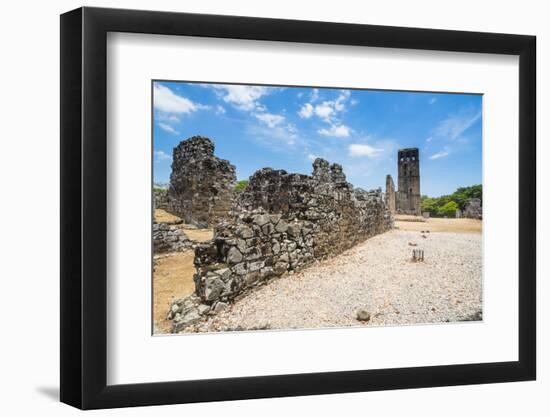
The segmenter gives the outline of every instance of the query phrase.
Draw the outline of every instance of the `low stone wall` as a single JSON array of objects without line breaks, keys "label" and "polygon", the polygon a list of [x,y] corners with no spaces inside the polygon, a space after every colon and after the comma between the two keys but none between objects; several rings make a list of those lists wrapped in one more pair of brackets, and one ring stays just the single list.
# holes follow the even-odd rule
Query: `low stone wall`
[{"label": "low stone wall", "polygon": [[168,206],[168,195],[167,190],[161,189],[154,189],[153,194],[153,203],[154,209],[166,209]]},{"label": "low stone wall", "polygon": [[184,232],[175,225],[173,225],[163,222],[161,223],[153,222],[153,245],[154,253],[157,254],[167,252],[173,252],[182,251],[191,247],[193,242],[188,239]]},{"label": "low stone wall", "polygon": [[[261,284],[270,278],[297,271],[314,261],[338,254],[375,235],[385,232],[393,227],[393,218],[386,206],[384,196],[380,189],[369,191],[354,188],[348,183],[340,165],[318,159],[313,163],[314,170],[313,175],[290,174],[283,170],[263,169],[256,172],[250,179],[247,188],[239,195],[230,218],[216,227],[213,241],[198,245],[195,249],[195,264],[197,271],[194,277],[197,295],[202,302],[215,308],[216,303],[229,301],[253,286]],[[175,323],[175,330],[186,326],[185,313]],[[179,311],[185,300],[178,300],[173,309]]]}]

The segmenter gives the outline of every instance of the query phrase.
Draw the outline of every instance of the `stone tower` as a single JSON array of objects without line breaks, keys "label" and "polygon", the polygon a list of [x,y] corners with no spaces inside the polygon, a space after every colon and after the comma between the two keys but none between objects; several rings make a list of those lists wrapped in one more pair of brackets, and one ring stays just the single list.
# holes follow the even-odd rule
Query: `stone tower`
[{"label": "stone tower", "polygon": [[172,170],[168,192],[166,210],[182,218],[187,223],[194,224],[200,227],[214,226],[227,216],[231,208],[234,195],[233,191],[236,180],[235,167],[229,161],[218,158],[214,154],[214,143],[207,137],[195,136],[181,142],[173,150]]},{"label": "stone tower", "polygon": [[418,148],[407,148],[398,150],[398,190],[396,198],[396,209],[399,214],[421,215],[420,173],[419,162],[419,152]]}]

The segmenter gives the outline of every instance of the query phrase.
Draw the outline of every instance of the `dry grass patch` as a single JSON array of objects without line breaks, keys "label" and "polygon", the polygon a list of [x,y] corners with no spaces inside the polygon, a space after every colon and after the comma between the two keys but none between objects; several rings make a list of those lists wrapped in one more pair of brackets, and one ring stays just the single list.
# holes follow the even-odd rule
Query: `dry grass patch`
[{"label": "dry grass patch", "polygon": [[425,222],[402,221],[396,216],[395,226],[397,226],[399,230],[410,231],[448,232],[451,233],[482,233],[482,221],[477,219],[455,218],[452,219],[448,218],[427,218]]},{"label": "dry grass patch", "polygon": [[181,228],[190,240],[196,241],[198,242],[202,242],[211,240],[213,237],[213,229],[195,229],[187,228],[184,224]]},{"label": "dry grass patch", "polygon": [[173,215],[162,209],[155,209],[154,214],[155,220],[160,223],[161,222],[168,223],[172,224],[180,222],[182,220],[177,216]]},{"label": "dry grass patch", "polygon": [[213,238],[213,229],[209,228],[205,229],[199,229],[192,225],[181,223],[181,218],[170,213],[162,209],[156,209],[154,214],[156,222],[162,222],[172,224],[177,224],[180,229],[182,229],[189,239],[194,241],[201,242],[208,241]]}]

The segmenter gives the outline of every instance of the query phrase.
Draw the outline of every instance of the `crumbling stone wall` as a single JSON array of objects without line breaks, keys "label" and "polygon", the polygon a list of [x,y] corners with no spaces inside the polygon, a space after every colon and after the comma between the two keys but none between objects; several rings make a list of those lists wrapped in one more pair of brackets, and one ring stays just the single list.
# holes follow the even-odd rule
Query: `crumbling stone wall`
[{"label": "crumbling stone wall", "polygon": [[461,214],[464,218],[482,219],[482,209],[481,200],[478,198],[471,198],[467,202],[465,207]]},{"label": "crumbling stone wall", "polygon": [[215,225],[228,215],[231,208],[234,196],[234,186],[236,182],[235,167],[228,161],[214,156],[214,143],[208,138],[200,136],[195,136],[181,142],[173,151],[172,171],[167,197],[166,210],[190,223],[200,227],[206,227]]},{"label": "crumbling stone wall", "polygon": [[339,253],[374,235],[387,231],[393,227],[393,219],[385,204],[384,197],[380,189],[369,191],[354,188],[348,183],[340,165],[317,159],[313,165],[313,176],[287,173],[283,170],[261,169],[250,178],[248,186],[238,197],[230,220],[219,225],[215,230],[214,240],[197,246],[195,250],[195,265],[197,269],[195,276],[196,293],[203,303],[210,304],[230,300],[247,289],[272,277],[296,271],[315,260]]},{"label": "crumbling stone wall", "polygon": [[153,237],[153,245],[154,253],[157,254],[165,252],[173,252],[182,251],[192,246],[192,243],[183,231],[175,225],[173,225],[163,222],[160,223],[154,222],[152,235]]},{"label": "crumbling stone wall", "polygon": [[163,189],[154,189],[153,194],[153,201],[154,209],[166,209],[168,205],[168,195],[167,190]]},{"label": "crumbling stone wall", "polygon": [[386,190],[385,197],[386,205],[390,213],[395,214],[396,210],[396,196],[395,187],[393,179],[391,175],[387,175],[386,178]]}]

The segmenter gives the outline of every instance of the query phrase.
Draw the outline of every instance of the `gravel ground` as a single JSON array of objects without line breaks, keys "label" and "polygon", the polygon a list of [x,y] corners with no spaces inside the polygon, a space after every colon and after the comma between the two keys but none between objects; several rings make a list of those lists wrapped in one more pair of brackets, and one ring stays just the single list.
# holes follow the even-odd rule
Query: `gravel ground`
[{"label": "gravel ground", "polygon": [[[336,326],[393,325],[480,320],[482,307],[482,234],[450,233],[428,233],[423,235],[419,232],[395,230],[375,237],[335,257],[312,266],[299,273],[282,277],[259,287],[233,304],[228,309],[185,331],[219,331],[265,329],[313,328]],[[426,261],[414,263],[410,260],[413,249],[424,249]],[[358,309],[366,309],[370,315],[370,321],[357,321]]]}]

